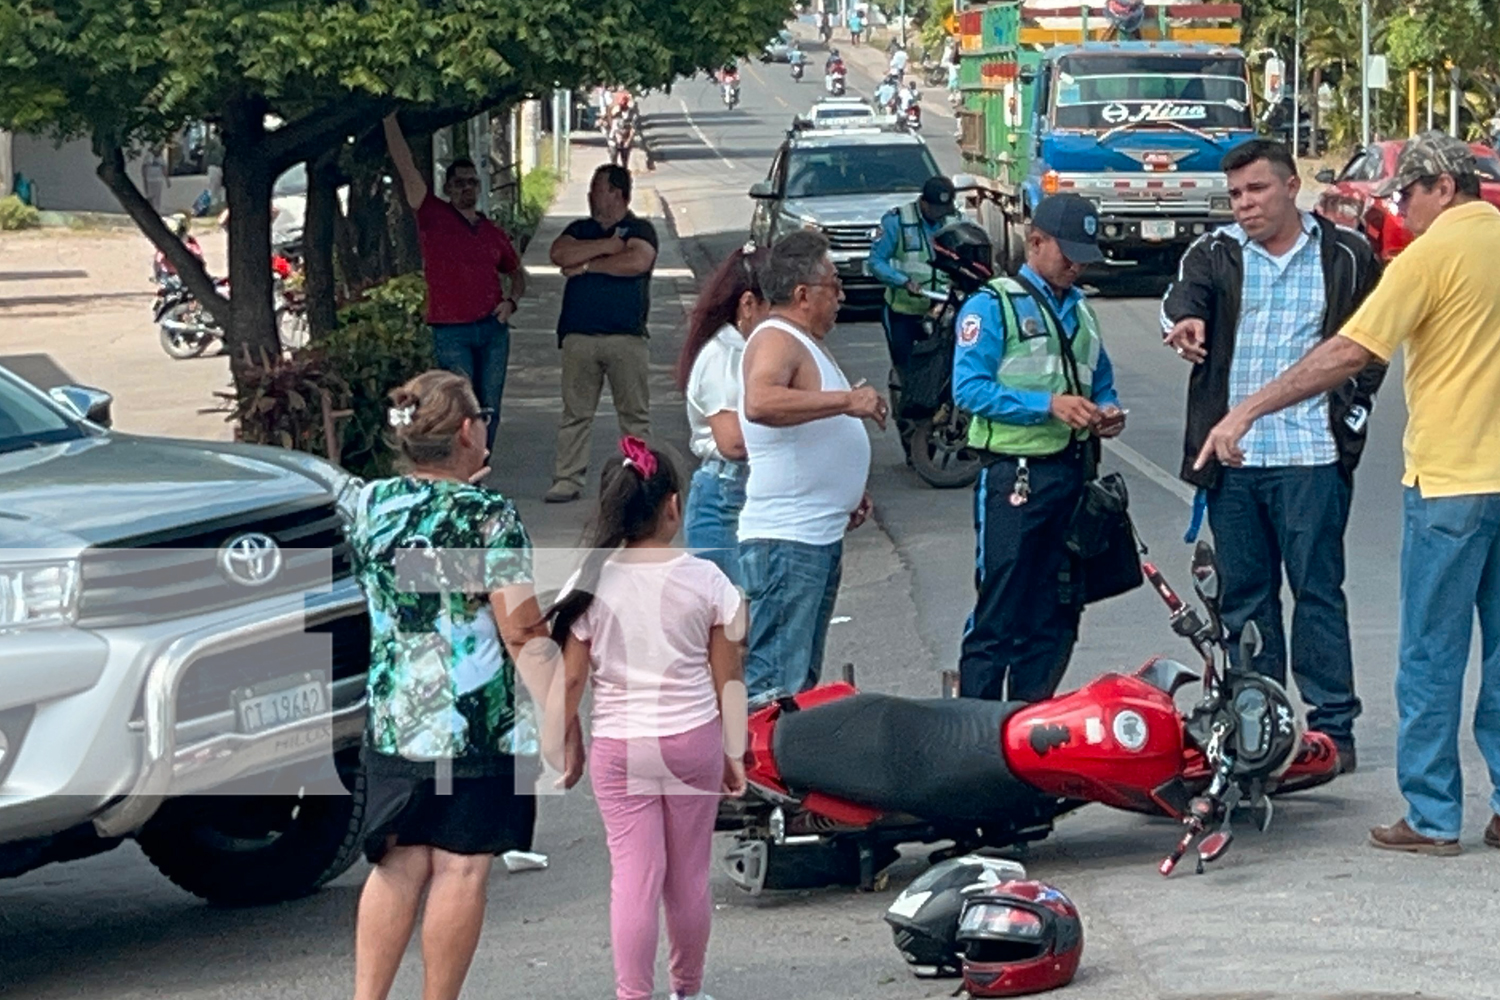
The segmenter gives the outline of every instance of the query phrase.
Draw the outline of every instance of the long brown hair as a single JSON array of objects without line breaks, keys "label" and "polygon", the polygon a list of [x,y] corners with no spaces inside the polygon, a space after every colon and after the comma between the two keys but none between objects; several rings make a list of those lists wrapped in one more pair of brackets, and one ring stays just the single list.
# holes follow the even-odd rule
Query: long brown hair
[{"label": "long brown hair", "polygon": [[767,250],[748,243],[734,251],[707,279],[690,316],[687,335],[676,368],[676,381],[680,391],[686,391],[693,366],[704,345],[725,325],[734,323],[741,297],[748,291],[763,301],[758,272],[767,255]]}]

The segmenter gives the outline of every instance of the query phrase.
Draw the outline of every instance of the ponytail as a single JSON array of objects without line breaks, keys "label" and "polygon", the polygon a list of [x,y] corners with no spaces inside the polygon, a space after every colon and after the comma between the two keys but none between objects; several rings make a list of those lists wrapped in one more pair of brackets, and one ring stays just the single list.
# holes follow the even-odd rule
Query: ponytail
[{"label": "ponytail", "polygon": [[560,645],[564,643],[574,623],[588,611],[593,601],[605,563],[622,545],[649,537],[657,531],[668,498],[681,492],[681,479],[676,467],[668,456],[651,448],[639,438],[625,437],[620,442],[621,455],[610,458],[602,471],[600,500],[588,541],[590,548],[579,571],[576,583],[550,610],[552,639]]}]

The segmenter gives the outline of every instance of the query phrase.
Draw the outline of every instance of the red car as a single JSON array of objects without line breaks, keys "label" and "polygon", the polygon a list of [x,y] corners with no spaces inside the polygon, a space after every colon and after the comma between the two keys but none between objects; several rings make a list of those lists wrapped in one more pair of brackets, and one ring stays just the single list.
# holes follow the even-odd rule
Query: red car
[{"label": "red car", "polygon": [[[1396,163],[1403,141],[1393,140],[1373,143],[1365,149],[1358,151],[1336,176],[1332,170],[1321,171],[1315,179],[1328,186],[1321,192],[1315,209],[1316,213],[1338,224],[1358,230],[1366,235],[1382,261],[1389,261],[1413,240],[1398,209],[1399,196],[1378,199],[1373,197],[1372,191],[1395,173]],[[1480,144],[1472,144],[1471,148],[1477,158],[1483,199],[1500,207],[1500,161],[1494,149]]]}]

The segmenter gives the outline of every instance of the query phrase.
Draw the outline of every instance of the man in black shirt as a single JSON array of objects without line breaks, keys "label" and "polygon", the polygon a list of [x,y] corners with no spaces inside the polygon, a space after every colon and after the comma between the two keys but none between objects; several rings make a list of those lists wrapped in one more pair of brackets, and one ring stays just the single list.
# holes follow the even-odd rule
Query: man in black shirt
[{"label": "man in black shirt", "polygon": [[557,504],[579,499],[585,482],[591,430],[604,381],[607,377],[622,434],[647,439],[649,426],[649,355],[646,337],[651,275],[659,244],[653,225],[630,212],[631,176],[622,166],[606,165],[595,171],[589,195],[591,217],[571,223],[550,249],[551,260],[568,279],[557,330],[562,353],[562,412],[552,485],[543,499]]}]

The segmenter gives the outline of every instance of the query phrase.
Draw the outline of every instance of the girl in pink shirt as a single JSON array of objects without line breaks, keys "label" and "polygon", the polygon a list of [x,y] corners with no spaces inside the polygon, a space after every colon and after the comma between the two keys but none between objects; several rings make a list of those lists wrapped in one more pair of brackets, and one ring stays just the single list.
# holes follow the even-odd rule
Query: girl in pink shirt
[{"label": "girl in pink shirt", "polygon": [[743,794],[745,710],[742,665],[745,612],[742,597],[719,567],[673,546],[682,521],[681,483],[669,459],[629,436],[603,472],[593,550],[553,611],[553,638],[562,645],[566,667],[565,722],[575,724],[586,684],[593,685],[591,782],[605,826],[612,867],[610,915],[618,1000],[651,1000],[660,913],[665,909],[673,1000],[711,1000],[701,990],[712,912],[709,884],[714,827],[720,796]]}]

